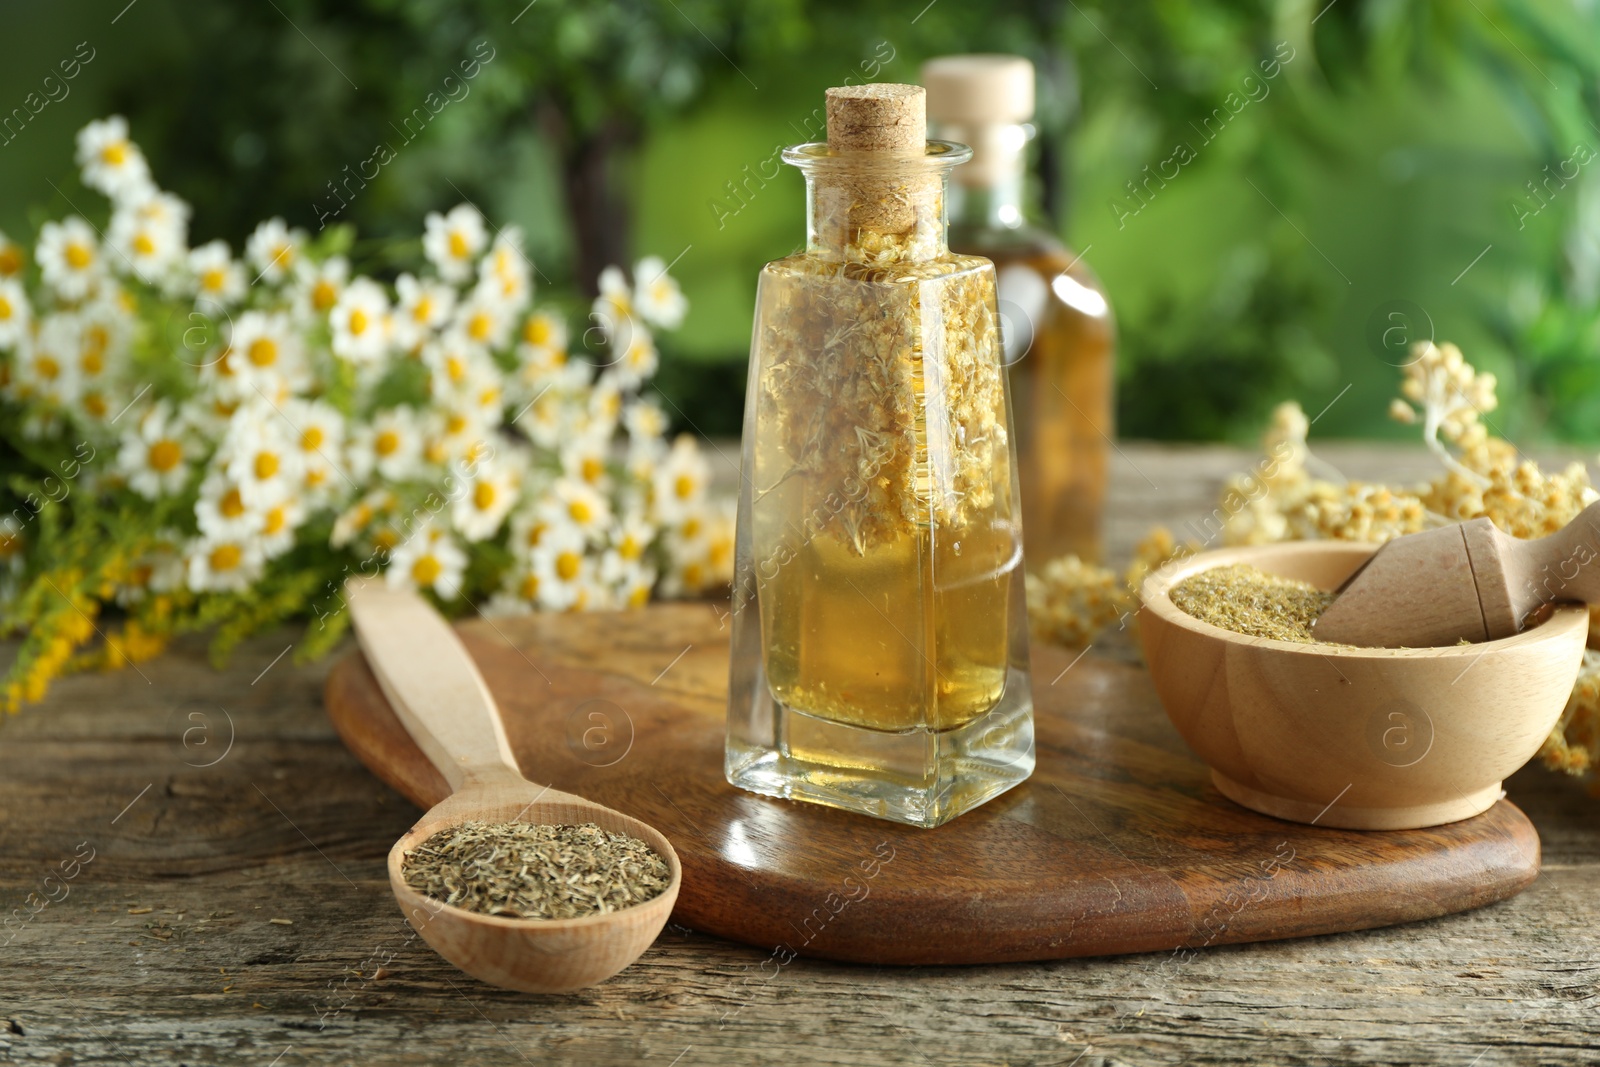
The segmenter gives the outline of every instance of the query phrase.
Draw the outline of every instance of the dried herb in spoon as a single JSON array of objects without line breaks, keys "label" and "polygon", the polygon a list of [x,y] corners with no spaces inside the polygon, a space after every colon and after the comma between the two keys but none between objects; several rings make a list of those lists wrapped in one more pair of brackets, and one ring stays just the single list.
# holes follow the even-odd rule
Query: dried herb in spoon
[{"label": "dried herb in spoon", "polygon": [[498,824],[468,822],[438,832],[404,855],[403,869],[406,883],[421,893],[455,906],[483,914],[532,919],[568,919],[614,911],[652,900],[669,886],[670,870],[664,859],[644,842],[623,834],[609,832],[594,824],[548,825],[517,822]]}]

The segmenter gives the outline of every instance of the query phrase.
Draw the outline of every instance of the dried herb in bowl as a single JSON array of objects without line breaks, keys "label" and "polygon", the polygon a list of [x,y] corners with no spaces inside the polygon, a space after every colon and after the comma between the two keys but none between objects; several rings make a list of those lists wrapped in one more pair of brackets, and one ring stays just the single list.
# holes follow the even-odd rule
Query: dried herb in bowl
[{"label": "dried herb in bowl", "polygon": [[1317,643],[1311,627],[1338,595],[1318,588],[1307,582],[1270,575],[1249,564],[1234,564],[1211,568],[1188,577],[1170,589],[1170,600],[1182,611],[1209,624],[1241,634],[1302,643]]},{"label": "dried herb in bowl", "polygon": [[667,862],[643,841],[587,823],[578,825],[549,825],[518,822],[495,824],[468,822],[439,831],[405,854],[402,870],[409,887],[448,904],[478,913],[526,919],[568,919],[615,911],[649,901],[667,889],[671,876]]}]

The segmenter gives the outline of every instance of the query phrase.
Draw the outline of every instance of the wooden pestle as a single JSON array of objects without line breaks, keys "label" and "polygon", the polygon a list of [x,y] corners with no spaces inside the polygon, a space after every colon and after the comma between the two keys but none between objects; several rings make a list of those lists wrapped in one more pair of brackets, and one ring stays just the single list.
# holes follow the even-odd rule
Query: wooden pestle
[{"label": "wooden pestle", "polygon": [[1518,632],[1532,613],[1546,604],[1568,601],[1600,603],[1600,565],[1590,566],[1600,560],[1600,504],[1591,504],[1557,533],[1535,540],[1524,540],[1502,533],[1486,517],[1398,538],[1384,545],[1338,589],[1339,595],[1314,624],[1313,633],[1318,640],[1370,647],[1434,647],[1502,638]]}]

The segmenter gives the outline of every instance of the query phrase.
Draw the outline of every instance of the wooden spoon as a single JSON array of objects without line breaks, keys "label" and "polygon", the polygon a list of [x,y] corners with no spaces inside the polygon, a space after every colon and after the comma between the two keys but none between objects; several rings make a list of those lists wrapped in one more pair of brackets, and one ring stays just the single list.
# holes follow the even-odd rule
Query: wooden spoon
[{"label": "wooden spoon", "polygon": [[[518,769],[496,707],[482,677],[451,627],[419,595],[387,588],[381,582],[353,580],[345,586],[355,630],[368,663],[401,723],[452,788],[452,794],[430,810],[390,849],[388,869],[393,891],[409,923],[441,956],[472,976],[494,985],[529,992],[566,992],[601,982],[630,964],[651,945],[670,915],[681,884],[681,864],[669,841],[651,826],[599,804],[525,780]],[[420,893],[405,883],[402,866],[405,853],[441,829],[468,821],[567,825],[589,823],[642,840],[667,861],[671,883],[657,898],[621,910],[573,919],[547,920],[492,916],[454,907]]]},{"label": "wooden spoon", "polygon": [[1404,536],[1385,544],[1339,588],[1339,596],[1313,624],[1313,634],[1320,640],[1370,647],[1434,647],[1502,638],[1518,632],[1532,613],[1546,604],[1569,601],[1600,603],[1600,566],[1590,566],[1600,559],[1600,504],[1592,504],[1556,533],[1537,540],[1522,540],[1499,531],[1487,517]]}]

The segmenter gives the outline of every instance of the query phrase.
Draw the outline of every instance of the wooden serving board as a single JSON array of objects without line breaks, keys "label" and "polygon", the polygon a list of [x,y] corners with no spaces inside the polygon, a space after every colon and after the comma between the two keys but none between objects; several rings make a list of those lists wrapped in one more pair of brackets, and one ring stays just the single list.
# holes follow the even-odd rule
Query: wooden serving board
[{"label": "wooden serving board", "polygon": [[[771,950],[780,967],[793,954],[884,964],[946,964],[1013,961],[1179,949],[1371,928],[1458,912],[1512,896],[1535,880],[1540,840],[1526,817],[1505,799],[1477,818],[1431,829],[1389,832],[1347,831],[1283,822],[1245,810],[1222,797],[1167,722],[1143,669],[1047,646],[1033,650],[1038,766],[1029,782],[936,830],[911,828],[813,805],[762,798],[730,787],[722,775],[728,647],[725,611],[707,604],[677,604],[624,614],[546,615],[468,622],[459,629],[502,709],[511,742],[527,778],[601,802],[653,824],[671,840],[684,865],[675,922]],[[334,667],[324,693],[329,714],[348,747],[381,778],[423,808],[442,800],[447,788],[393,715],[359,651]]]}]

